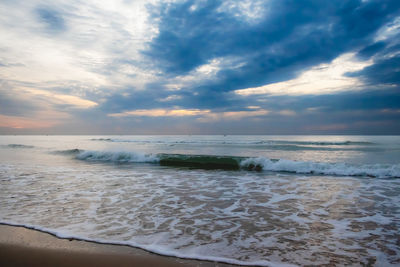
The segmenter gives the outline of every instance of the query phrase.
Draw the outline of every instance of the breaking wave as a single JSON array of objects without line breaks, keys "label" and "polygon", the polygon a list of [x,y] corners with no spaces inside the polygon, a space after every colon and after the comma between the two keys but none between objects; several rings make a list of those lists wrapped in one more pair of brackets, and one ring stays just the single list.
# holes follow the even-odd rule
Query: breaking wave
[{"label": "breaking wave", "polygon": [[396,178],[400,177],[400,164],[369,164],[359,165],[343,163],[329,163],[315,162],[295,161],[284,159],[277,159],[277,160],[258,157],[260,158],[250,158],[243,160],[240,164],[242,168],[249,169],[261,169],[267,171],[286,172],[306,174],[332,175],[339,176],[363,176],[381,178]]},{"label": "breaking wave", "polygon": [[261,157],[242,157],[209,155],[194,155],[172,154],[145,154],[133,152],[119,151],[112,152],[110,151],[89,151],[77,149],[70,149],[72,150],[60,151],[57,153],[73,155],[77,160],[114,163],[155,163],[162,166],[183,167],[206,169],[235,170],[263,171],[280,172],[341,176],[357,176],[383,178],[400,178],[400,164],[359,164],[337,163],[302,161],[296,161],[284,159],[272,159]]},{"label": "breaking wave", "polygon": [[20,148],[22,149],[33,148],[35,147],[31,145],[15,144],[9,144],[4,147],[13,148]]},{"label": "breaking wave", "polygon": [[150,154],[148,155],[139,153],[119,151],[120,152],[94,151],[83,151],[78,149],[75,153],[76,153],[76,158],[80,160],[97,161],[109,162],[124,163],[144,163],[148,162],[150,163],[155,162],[159,162],[159,158],[157,156]]}]

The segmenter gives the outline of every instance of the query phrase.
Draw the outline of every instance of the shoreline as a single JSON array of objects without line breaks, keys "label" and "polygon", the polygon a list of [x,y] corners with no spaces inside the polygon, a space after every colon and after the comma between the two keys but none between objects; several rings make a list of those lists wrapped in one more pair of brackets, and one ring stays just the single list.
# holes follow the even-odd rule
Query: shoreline
[{"label": "shoreline", "polygon": [[15,226],[4,224],[0,224],[0,266],[7,266],[76,266],[162,266],[193,266],[204,267],[219,266],[223,267],[234,266],[238,266],[224,263],[179,258],[171,256],[164,256],[141,249],[125,245],[109,244],[73,239],[66,239],[57,237],[53,234],[21,226]]}]

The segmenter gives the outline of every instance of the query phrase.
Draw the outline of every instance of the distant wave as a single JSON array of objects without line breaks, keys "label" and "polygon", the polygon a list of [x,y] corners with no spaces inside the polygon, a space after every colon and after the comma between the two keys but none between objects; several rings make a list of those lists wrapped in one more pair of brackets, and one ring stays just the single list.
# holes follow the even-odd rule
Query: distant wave
[{"label": "distant wave", "polygon": [[22,149],[33,148],[35,147],[31,145],[15,144],[10,144],[6,145],[6,147],[11,148],[20,148]]},{"label": "distant wave", "polygon": [[94,141],[108,141],[113,142],[113,139],[109,138],[93,138],[89,140]]},{"label": "distant wave", "polygon": [[289,144],[309,145],[328,146],[333,146],[331,145],[338,146],[359,145],[373,145],[377,144],[372,142],[356,141],[347,141],[329,142],[325,142],[303,141],[272,141],[274,142],[284,144],[284,143]]},{"label": "distant wave", "polygon": [[84,150],[78,149],[68,149],[70,150],[65,150],[53,151],[52,153],[56,154],[67,155],[75,155],[81,152],[84,152]]},{"label": "distant wave", "polygon": [[383,178],[400,178],[400,164],[368,164],[360,165],[344,163],[329,163],[319,162],[297,161],[282,159],[272,159],[261,157],[242,157],[209,155],[194,155],[172,154],[145,154],[133,152],[119,151],[88,151],[77,149],[61,151],[57,153],[74,155],[76,159],[87,161],[115,163],[154,163],[165,166],[178,167],[184,167],[206,169],[237,170],[262,171],[282,172],[306,174],[331,175],[338,176],[357,176]]},{"label": "distant wave", "polygon": [[91,141],[100,141],[122,143],[144,143],[167,144],[182,144],[205,145],[217,145],[215,144],[224,145],[303,145],[326,146],[339,146],[362,145],[374,145],[377,144],[372,142],[356,141],[334,141],[330,142],[308,141],[298,141],[276,140],[247,141],[232,140],[228,141],[222,140],[204,140],[172,141],[150,140],[142,140],[110,138],[92,138]]},{"label": "distant wave", "polygon": [[303,141],[270,140],[253,141],[229,140],[184,140],[180,141],[168,140],[142,140],[128,139],[99,138],[90,140],[94,141],[120,143],[132,143],[140,145],[144,145],[151,144],[155,145],[176,146],[219,146],[226,147],[224,146],[239,147],[247,147],[253,149],[292,151],[368,151],[380,151],[393,150],[393,148],[377,146],[377,143],[358,141],[323,142]]}]

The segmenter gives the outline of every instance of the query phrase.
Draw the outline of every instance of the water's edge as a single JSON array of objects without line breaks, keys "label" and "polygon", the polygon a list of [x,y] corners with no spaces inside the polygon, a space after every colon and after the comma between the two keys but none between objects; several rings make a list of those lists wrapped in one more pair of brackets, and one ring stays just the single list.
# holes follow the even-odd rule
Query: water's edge
[{"label": "water's edge", "polygon": [[159,246],[143,245],[138,244],[133,242],[111,241],[106,240],[102,239],[96,239],[86,238],[69,234],[61,233],[51,229],[33,225],[27,224],[23,224],[12,222],[0,221],[0,225],[4,225],[16,227],[20,227],[31,230],[37,231],[43,233],[49,234],[57,238],[64,239],[69,239],[107,245],[126,246],[133,248],[142,250],[156,255],[176,258],[190,260],[198,260],[212,262],[223,263],[235,265],[240,266],[269,266],[288,267],[297,266],[290,264],[266,261],[260,261],[246,262],[228,258],[208,256],[209,257],[198,255],[186,255],[182,253],[178,253],[173,251],[163,251]]}]

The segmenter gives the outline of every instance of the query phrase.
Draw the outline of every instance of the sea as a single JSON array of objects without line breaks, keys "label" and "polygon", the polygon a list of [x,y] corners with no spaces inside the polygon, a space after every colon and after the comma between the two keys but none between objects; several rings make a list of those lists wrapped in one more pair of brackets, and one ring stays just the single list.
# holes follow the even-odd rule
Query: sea
[{"label": "sea", "polygon": [[244,265],[275,266],[323,265],[338,266],[400,266],[400,136],[322,136],[216,135],[96,136],[0,136],[0,223],[26,227],[50,233],[62,238],[73,238],[104,243],[128,245],[163,255]]}]

